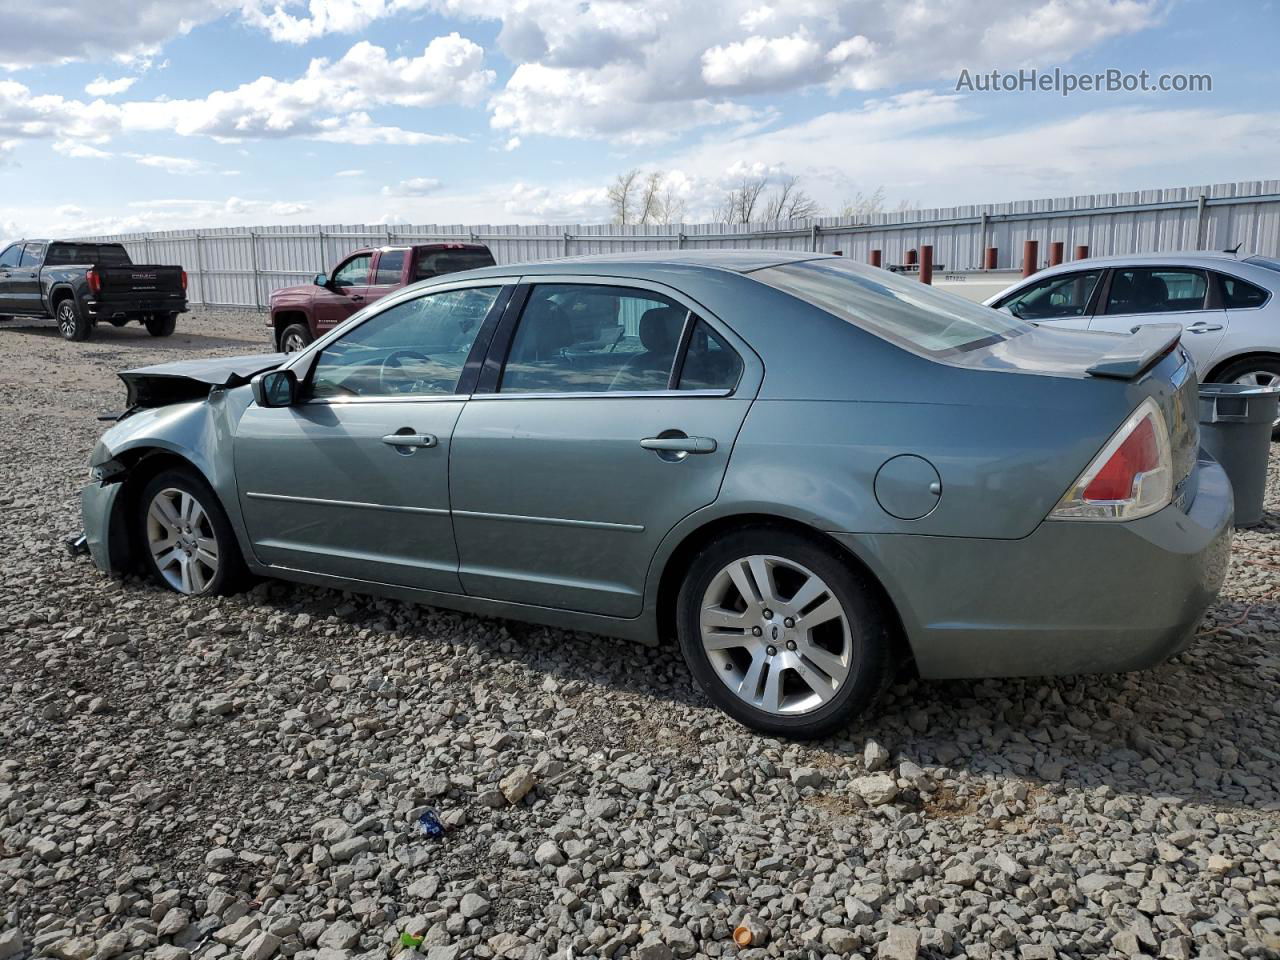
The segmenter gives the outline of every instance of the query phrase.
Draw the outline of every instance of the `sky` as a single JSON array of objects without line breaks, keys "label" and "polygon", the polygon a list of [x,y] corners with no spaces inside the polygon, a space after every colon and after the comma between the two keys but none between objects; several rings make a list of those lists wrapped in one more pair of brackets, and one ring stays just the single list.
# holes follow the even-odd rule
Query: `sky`
[{"label": "sky", "polygon": [[[850,199],[882,190],[888,206],[934,207],[1277,177],[1280,129],[1275,52],[1280,20],[1275,3],[1228,0],[512,0],[111,0],[47,0],[8,7],[0,40],[0,238],[270,224],[402,223],[425,224],[596,223],[611,219],[605,189],[623,170],[655,171],[684,206],[686,222],[705,221],[742,177],[795,178],[826,214],[837,215]],[[1208,74],[1211,91],[983,91],[974,77],[1032,69],[1073,73]]]}]

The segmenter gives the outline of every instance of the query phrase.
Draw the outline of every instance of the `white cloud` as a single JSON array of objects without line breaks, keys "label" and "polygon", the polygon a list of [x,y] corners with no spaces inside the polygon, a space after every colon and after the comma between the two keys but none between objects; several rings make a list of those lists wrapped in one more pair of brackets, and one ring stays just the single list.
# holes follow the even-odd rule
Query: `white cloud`
[{"label": "white cloud", "polygon": [[384,197],[420,197],[437,191],[442,184],[438,179],[427,177],[418,177],[404,180],[393,186],[384,186],[381,192]]},{"label": "white cloud", "polygon": [[510,187],[502,206],[506,214],[520,218],[546,222],[588,222],[608,219],[609,211],[606,188],[600,187],[551,187],[518,182]]},{"label": "white cloud", "polygon": [[123,62],[148,57],[162,44],[202,23],[211,21],[240,6],[241,0],[115,0],[105,7],[96,0],[45,0],[41,2],[21,2],[12,0],[4,5],[4,29],[0,33],[0,67],[10,69],[83,60],[117,59]]},{"label": "white cloud", "polygon": [[753,36],[745,40],[711,48],[702,55],[702,78],[713,87],[747,90],[758,88],[766,89],[810,76],[814,66],[822,61],[823,51],[819,44],[801,31],[791,35],[772,38]]},{"label": "white cloud", "polygon": [[504,144],[502,149],[507,152],[513,151],[519,148],[522,142],[520,137],[517,136],[508,138]]},{"label": "white cloud", "polygon": [[125,153],[126,157],[141,165],[162,170],[169,173],[180,174],[194,174],[205,169],[206,165],[199,161],[188,158],[149,154]]},{"label": "white cloud", "polygon": [[83,159],[107,159],[111,157],[111,153],[83,143],[65,140],[54,141],[52,146],[55,152],[72,158]]},{"label": "white cloud", "polygon": [[362,169],[348,169],[339,171],[334,174],[335,177],[357,177],[364,176],[366,172]]},{"label": "white cloud", "polygon": [[100,74],[96,79],[85,86],[85,92],[91,96],[98,97],[105,97],[117,95],[130,89],[137,81],[137,77],[122,77],[115,80],[108,80]]}]

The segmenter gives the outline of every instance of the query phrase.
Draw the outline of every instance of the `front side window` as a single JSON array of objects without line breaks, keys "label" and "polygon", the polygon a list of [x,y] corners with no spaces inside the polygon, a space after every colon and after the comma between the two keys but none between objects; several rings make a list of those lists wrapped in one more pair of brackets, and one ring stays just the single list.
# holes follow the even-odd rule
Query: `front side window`
[{"label": "front side window", "polygon": [[1014,317],[933,289],[929,286],[882,269],[857,264],[846,258],[828,258],[784,264],[752,271],[748,275],[859,327],[912,350],[936,355],[971,349],[1012,337],[1033,329],[1030,325]]},{"label": "front side window", "polygon": [[534,286],[515,331],[499,389],[504,393],[629,392],[667,390],[689,310],[651,291],[604,285],[550,284]]},{"label": "front side window", "polygon": [[375,273],[374,284],[379,285],[387,285],[398,284],[401,280],[406,252],[402,250],[384,251],[379,256],[377,269]]},{"label": "front side window", "polygon": [[502,288],[496,286],[440,292],[404,301],[373,316],[323,350],[317,360],[310,381],[310,397],[324,399],[348,399],[358,397],[411,397],[453,394],[466,361],[487,314]]},{"label": "front side window", "polygon": [[1223,306],[1227,309],[1245,309],[1261,306],[1268,298],[1268,293],[1260,287],[1236,277],[1224,274],[1217,274],[1221,286]]},{"label": "front side window", "polygon": [[998,305],[1020,319],[1037,321],[1083,316],[1088,308],[1089,303],[1101,275],[1100,270],[1047,277],[1034,282]]},{"label": "front side window", "polygon": [[336,287],[347,287],[367,284],[372,258],[371,254],[364,254],[352,258],[340,266],[331,280]]},{"label": "front side window", "polygon": [[43,261],[45,253],[46,245],[42,243],[28,243],[22,255],[21,266],[39,266]]},{"label": "front side window", "polygon": [[22,246],[18,244],[13,244],[0,253],[0,267],[17,267],[21,256]]},{"label": "front side window", "polygon": [[1137,314],[1188,311],[1203,309],[1207,284],[1203,273],[1195,270],[1168,268],[1133,268],[1114,270],[1107,298],[1106,312],[1110,314]]}]

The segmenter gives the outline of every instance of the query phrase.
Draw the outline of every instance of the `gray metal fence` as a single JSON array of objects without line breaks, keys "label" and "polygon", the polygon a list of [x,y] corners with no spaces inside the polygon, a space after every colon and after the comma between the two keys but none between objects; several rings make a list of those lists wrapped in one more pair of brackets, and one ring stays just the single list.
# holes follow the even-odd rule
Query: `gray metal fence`
[{"label": "gray metal fence", "polygon": [[1280,257],[1280,179],[923,210],[854,218],[823,218],[805,223],[553,226],[432,225],[422,226],[339,225],[285,226],[171,231],[85,238],[123,242],[137,262],[181,264],[189,271],[191,302],[218,306],[265,307],[274,288],[305,282],[359,247],[442,240],[487,243],[499,263],[597,253],[657,249],[726,247],[840,252],[865,262],[873,249],[881,250],[884,264],[904,263],[908,251],[930,243],[936,264],[948,270],[973,270],[982,267],[984,249],[998,248],[997,269],[1019,266],[1024,240],[1038,240],[1042,264],[1052,241],[1063,241],[1069,256],[1076,245],[1087,245],[1092,255],[1230,247]]}]

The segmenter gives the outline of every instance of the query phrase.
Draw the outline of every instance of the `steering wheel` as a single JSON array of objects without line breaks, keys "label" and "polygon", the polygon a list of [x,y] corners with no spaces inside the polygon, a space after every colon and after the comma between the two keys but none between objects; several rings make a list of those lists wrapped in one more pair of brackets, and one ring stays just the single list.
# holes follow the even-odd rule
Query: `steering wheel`
[{"label": "steering wheel", "polygon": [[400,359],[407,359],[417,360],[425,363],[430,362],[430,357],[416,350],[402,349],[397,349],[388,354],[383,360],[379,369],[379,386],[382,393],[391,392],[398,387],[402,389],[404,384],[389,384],[388,379],[388,370],[399,370],[401,366]]}]

